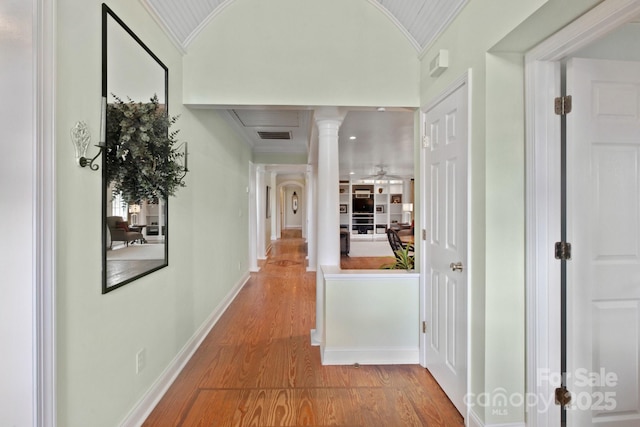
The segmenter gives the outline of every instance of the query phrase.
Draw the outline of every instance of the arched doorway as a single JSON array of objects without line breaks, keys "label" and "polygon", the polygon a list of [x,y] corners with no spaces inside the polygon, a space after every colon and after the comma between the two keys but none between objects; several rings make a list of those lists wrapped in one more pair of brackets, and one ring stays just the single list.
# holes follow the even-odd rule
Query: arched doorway
[{"label": "arched doorway", "polygon": [[279,183],[277,187],[278,200],[277,211],[276,238],[282,238],[282,229],[300,229],[302,232],[302,237],[306,239],[306,206],[305,202],[306,198],[304,181],[301,179],[300,181],[294,180],[289,180]]}]

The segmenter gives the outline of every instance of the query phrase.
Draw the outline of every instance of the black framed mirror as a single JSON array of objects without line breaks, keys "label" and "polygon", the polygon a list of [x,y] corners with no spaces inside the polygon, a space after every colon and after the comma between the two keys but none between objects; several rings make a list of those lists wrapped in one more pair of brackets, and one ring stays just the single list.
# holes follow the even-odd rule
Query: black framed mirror
[{"label": "black framed mirror", "polygon": [[126,108],[135,109],[135,114],[142,110],[147,115],[142,121],[162,115],[165,122],[168,116],[168,68],[106,4],[102,4],[102,104],[101,139],[105,144],[102,160],[102,235],[103,273],[102,294],[111,291],[168,265],[168,202],[166,197],[156,197],[153,189],[145,188],[136,179],[138,174],[145,174],[142,162],[139,168],[124,165],[123,160],[134,158],[132,149],[121,142],[129,131],[121,126],[124,117],[130,117]]}]

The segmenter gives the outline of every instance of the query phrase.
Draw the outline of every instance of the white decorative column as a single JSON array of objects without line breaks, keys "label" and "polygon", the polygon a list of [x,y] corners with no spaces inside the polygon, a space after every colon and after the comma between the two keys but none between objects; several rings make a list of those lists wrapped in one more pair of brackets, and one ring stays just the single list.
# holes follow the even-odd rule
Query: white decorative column
[{"label": "white decorative column", "polygon": [[343,119],[334,113],[331,117],[321,116],[316,119],[319,134],[318,149],[317,188],[315,205],[317,213],[317,249],[316,314],[316,329],[311,332],[311,345],[321,345],[324,340],[324,283],[322,271],[322,266],[340,266],[339,205],[339,165],[338,132]]},{"label": "white decorative column", "polygon": [[265,187],[266,189],[267,182],[265,178],[265,171],[263,165],[257,165],[256,170],[257,214],[256,253],[258,261],[266,259],[266,237],[265,239],[267,229],[266,224],[267,219],[265,219],[266,193]]},{"label": "white decorative column", "polygon": [[[269,174],[268,182],[271,189],[270,196],[270,201],[269,201],[271,209],[270,220],[270,233],[271,231],[270,240],[272,242],[277,241],[280,236],[278,233],[277,227],[278,219],[281,213],[281,196],[278,190],[277,185],[277,173],[272,171]],[[269,241],[269,247],[271,244]]]},{"label": "white decorative column", "polygon": [[317,216],[316,201],[316,178],[315,169],[312,165],[307,166],[306,179],[306,189],[307,237],[307,259],[308,263],[307,267],[307,271],[316,271],[317,267],[316,246],[317,233],[316,220]]},{"label": "white decorative column", "polygon": [[251,272],[255,272],[259,271],[257,260],[258,222],[258,216],[257,183],[258,177],[256,165],[251,161],[249,164],[249,186],[248,190],[249,204],[248,226],[249,232],[249,269]]}]

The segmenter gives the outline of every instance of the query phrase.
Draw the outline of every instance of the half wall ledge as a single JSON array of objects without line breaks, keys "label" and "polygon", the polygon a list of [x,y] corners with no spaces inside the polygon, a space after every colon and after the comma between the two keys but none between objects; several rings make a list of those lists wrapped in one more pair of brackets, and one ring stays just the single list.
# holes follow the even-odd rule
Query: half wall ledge
[{"label": "half wall ledge", "polygon": [[324,334],[320,345],[322,365],[380,364],[419,364],[419,277],[419,273],[396,270],[343,270],[335,266],[321,266],[324,283]]}]

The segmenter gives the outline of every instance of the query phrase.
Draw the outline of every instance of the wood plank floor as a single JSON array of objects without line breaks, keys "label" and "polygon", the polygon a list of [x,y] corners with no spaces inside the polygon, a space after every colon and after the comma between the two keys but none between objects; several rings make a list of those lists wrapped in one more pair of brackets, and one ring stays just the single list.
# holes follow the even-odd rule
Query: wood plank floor
[{"label": "wood plank floor", "polygon": [[380,269],[387,265],[394,264],[395,260],[395,257],[351,257],[343,255],[341,257],[341,269]]},{"label": "wood plank floor", "polygon": [[269,257],[259,272],[254,274],[216,325],[143,425],[150,426],[378,426],[390,427],[419,426],[463,426],[463,419],[431,376],[428,371],[416,365],[386,366],[321,366],[319,348],[310,346],[310,331],[315,325],[315,273],[306,273],[304,242],[295,231],[274,244]]}]

